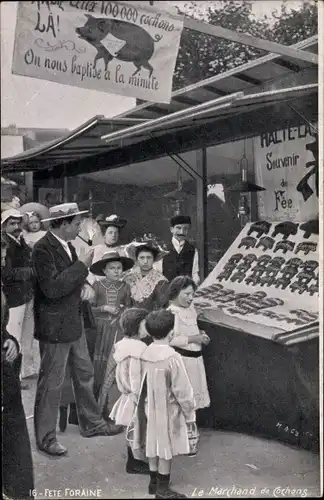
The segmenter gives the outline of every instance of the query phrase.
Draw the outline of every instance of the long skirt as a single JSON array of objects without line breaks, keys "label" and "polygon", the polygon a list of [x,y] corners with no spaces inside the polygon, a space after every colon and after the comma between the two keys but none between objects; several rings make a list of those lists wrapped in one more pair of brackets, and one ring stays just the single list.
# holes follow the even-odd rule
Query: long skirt
[{"label": "long skirt", "polygon": [[122,338],[122,332],[119,325],[119,316],[112,317],[112,316],[106,313],[101,313],[95,316],[97,329],[97,334],[95,347],[93,365],[94,363],[94,393],[102,413],[108,410],[108,394],[115,381],[116,363],[113,357],[113,345]]}]

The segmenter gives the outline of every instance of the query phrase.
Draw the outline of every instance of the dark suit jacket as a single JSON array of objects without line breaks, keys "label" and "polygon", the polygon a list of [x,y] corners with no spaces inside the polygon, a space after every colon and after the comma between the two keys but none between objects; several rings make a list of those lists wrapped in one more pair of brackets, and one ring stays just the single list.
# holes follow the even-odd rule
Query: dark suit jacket
[{"label": "dark suit jacket", "polygon": [[31,263],[31,250],[23,238],[20,244],[9,236],[5,234],[4,237],[6,239],[7,245],[6,265],[2,271],[2,278],[4,293],[5,293],[9,308],[16,307],[29,302],[33,296],[33,275]]},{"label": "dark suit jacket", "polygon": [[62,245],[51,233],[47,232],[45,236],[38,241],[33,248],[32,261],[36,276],[35,309],[35,338],[41,341],[51,343],[64,343],[76,341],[81,337],[82,329],[82,312],[81,291],[88,274],[88,269],[77,257],[75,250],[73,252],[73,263]]},{"label": "dark suit jacket", "polygon": [[[21,393],[19,376],[21,364],[21,353],[19,353],[19,344],[15,338],[8,333],[7,329],[6,329],[9,317],[9,312],[6,297],[1,289],[1,345],[2,343],[1,362],[2,367],[1,374],[2,382],[1,387],[2,391],[1,392],[2,406],[8,409],[9,408],[15,411],[19,407],[22,405],[21,400]],[[5,360],[6,353],[4,346],[5,341],[10,339],[15,342],[18,354],[16,358],[12,363]]]}]

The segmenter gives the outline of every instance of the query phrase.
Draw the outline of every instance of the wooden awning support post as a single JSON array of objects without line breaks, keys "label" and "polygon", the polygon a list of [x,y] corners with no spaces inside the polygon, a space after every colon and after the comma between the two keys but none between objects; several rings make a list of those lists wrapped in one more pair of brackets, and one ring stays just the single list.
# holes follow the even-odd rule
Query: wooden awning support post
[{"label": "wooden awning support post", "polygon": [[207,222],[207,152],[205,147],[196,151],[196,170],[199,175],[197,179],[197,239],[196,243],[199,255],[199,267],[201,282],[208,276],[208,245]]},{"label": "wooden awning support post", "polygon": [[318,55],[305,50],[301,50],[292,46],[288,46],[256,37],[248,34],[227,29],[220,26],[214,25],[187,17],[184,18],[184,26],[185,28],[209,35],[246,45],[272,53],[292,58],[314,64],[319,64],[319,60]]}]

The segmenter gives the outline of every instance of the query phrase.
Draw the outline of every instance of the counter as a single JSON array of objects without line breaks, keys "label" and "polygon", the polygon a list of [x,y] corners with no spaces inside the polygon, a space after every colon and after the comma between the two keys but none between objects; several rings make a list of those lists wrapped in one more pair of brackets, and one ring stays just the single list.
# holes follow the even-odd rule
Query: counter
[{"label": "counter", "polygon": [[204,350],[204,360],[211,401],[210,408],[199,411],[197,417],[200,426],[218,429],[237,431],[277,439],[286,443],[317,451],[319,447],[319,343],[318,337],[296,344],[291,347],[279,344],[270,339],[221,326],[205,320],[199,322],[199,326],[210,336],[211,342]]}]

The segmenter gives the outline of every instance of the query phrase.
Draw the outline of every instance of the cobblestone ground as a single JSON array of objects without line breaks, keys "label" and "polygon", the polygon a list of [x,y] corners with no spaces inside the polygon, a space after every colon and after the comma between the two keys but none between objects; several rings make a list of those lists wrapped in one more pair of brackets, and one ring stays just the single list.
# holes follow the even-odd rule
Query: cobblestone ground
[{"label": "cobblestone ground", "polygon": [[[261,498],[274,497],[278,498],[316,496],[320,496],[320,468],[319,457],[309,452],[292,448],[283,444],[235,433],[206,430],[202,432],[199,453],[196,458],[182,457],[175,459],[171,479],[174,488],[190,497],[211,498],[233,498],[250,497]],[[62,444],[68,448],[68,456],[59,459],[47,457],[36,450],[32,416],[36,381],[30,381],[31,389],[23,392],[24,403],[32,445],[35,474],[35,485],[37,498],[110,498],[114,499],[139,498],[154,498],[147,493],[148,480],[146,476],[127,475],[125,471],[126,455],[126,447],[123,435],[111,437],[81,438],[75,426],[68,425],[66,432],[62,434],[58,431],[58,438]]]}]

